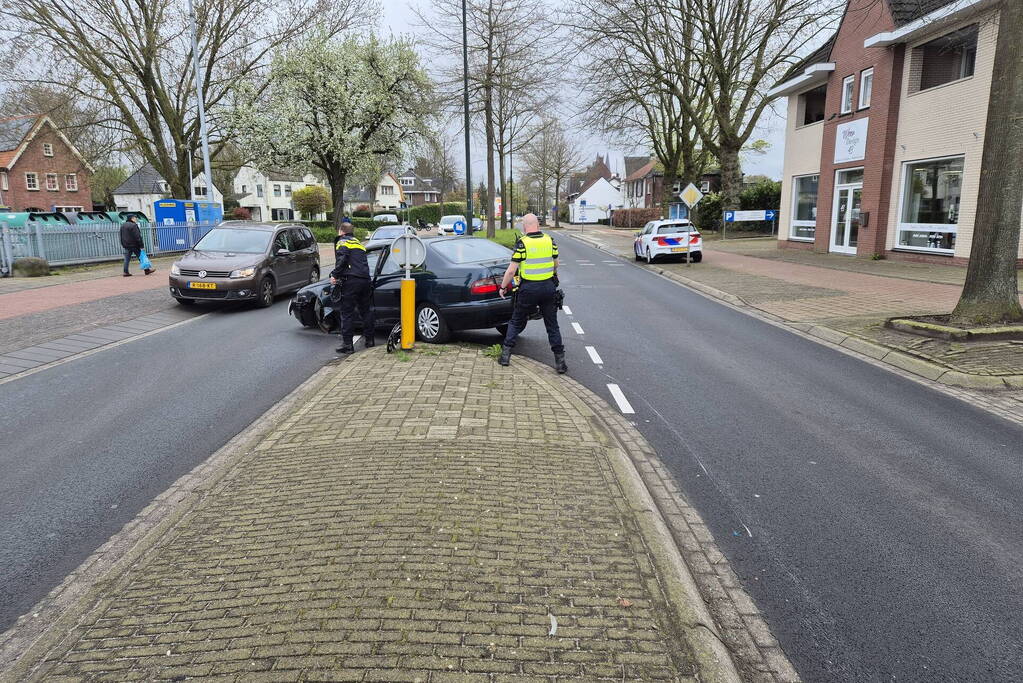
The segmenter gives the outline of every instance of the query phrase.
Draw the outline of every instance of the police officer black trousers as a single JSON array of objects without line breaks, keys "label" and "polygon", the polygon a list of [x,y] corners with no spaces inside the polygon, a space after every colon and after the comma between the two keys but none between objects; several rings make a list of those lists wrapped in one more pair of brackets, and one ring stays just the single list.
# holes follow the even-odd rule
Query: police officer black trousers
[{"label": "police officer black trousers", "polygon": [[363,335],[366,348],[373,347],[375,340],[375,314],[373,306],[373,288],[370,280],[359,277],[347,277],[341,283],[341,298],[339,306],[339,313],[341,321],[340,332],[342,343],[339,351],[353,348],[354,313],[357,309],[363,324]]},{"label": "police officer black trousers", "polygon": [[551,349],[555,356],[558,373],[565,373],[564,347],[557,317],[558,308],[556,298],[557,286],[554,279],[536,281],[526,280],[522,281],[515,296],[515,303],[502,351],[502,364],[506,364],[519,335],[525,328],[530,314],[539,306],[545,325]]}]

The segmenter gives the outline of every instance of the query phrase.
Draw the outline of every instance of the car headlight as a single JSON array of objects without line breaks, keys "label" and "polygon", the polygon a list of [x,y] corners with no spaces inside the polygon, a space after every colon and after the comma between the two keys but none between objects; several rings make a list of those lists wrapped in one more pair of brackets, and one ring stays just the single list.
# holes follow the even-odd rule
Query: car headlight
[{"label": "car headlight", "polygon": [[248,268],[233,270],[228,277],[233,278],[242,278],[251,277],[255,272],[255,267],[250,267]]},{"label": "car headlight", "polygon": [[175,276],[180,275],[180,269],[178,264],[174,263],[171,267],[170,274]]}]

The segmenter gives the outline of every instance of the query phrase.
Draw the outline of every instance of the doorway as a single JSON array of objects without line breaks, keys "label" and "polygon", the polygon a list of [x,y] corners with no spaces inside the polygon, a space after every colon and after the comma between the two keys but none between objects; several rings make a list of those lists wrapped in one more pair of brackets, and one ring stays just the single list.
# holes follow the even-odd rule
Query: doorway
[{"label": "doorway", "polygon": [[830,251],[835,253],[856,254],[861,217],[861,209],[863,182],[863,168],[857,169],[841,170],[837,172],[832,225]]}]

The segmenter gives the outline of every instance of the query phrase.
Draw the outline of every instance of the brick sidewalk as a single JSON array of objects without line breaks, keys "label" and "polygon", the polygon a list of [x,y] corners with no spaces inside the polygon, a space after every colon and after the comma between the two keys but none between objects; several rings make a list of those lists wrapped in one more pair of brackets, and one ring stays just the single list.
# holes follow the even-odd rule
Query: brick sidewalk
[{"label": "brick sidewalk", "polygon": [[[157,527],[120,566],[109,568],[11,670],[12,679],[102,677],[121,680],[219,676],[240,680],[545,681],[566,679],[735,680],[735,669],[706,625],[712,622],[700,597],[679,603],[692,579],[673,544],[654,531],[650,498],[637,497],[632,462],[614,443],[637,443],[638,433],[619,442],[608,425],[568,390],[577,385],[526,359],[505,370],[475,348],[427,347],[404,357],[369,351],[320,371],[303,397],[258,439],[228,458],[218,484],[208,472],[197,473],[195,496],[170,491],[163,497],[186,501],[172,526]],[[740,663],[759,681],[797,677],[756,614],[733,618],[753,653]],[[732,576],[718,552],[706,571]],[[729,584],[737,603],[752,604],[736,584]],[[753,619],[754,631],[742,630],[743,619]],[[689,511],[686,524],[699,524],[698,516]]]},{"label": "brick sidewalk", "polygon": [[[689,266],[676,262],[657,262],[656,267],[667,274],[737,297],[745,304],[804,329],[823,328],[836,339],[851,336],[874,345],[926,363],[932,369],[921,373],[934,379],[951,370],[948,383],[981,388],[1004,388],[1003,380],[1017,389],[1023,380],[1023,345],[1010,341],[958,343],[909,335],[883,327],[885,319],[896,316],[947,313],[955,307],[962,289],[963,270],[952,267],[860,259],[778,249],[774,240],[753,239],[706,243],[703,262]],[[632,233],[588,227],[572,234],[599,244],[624,258],[632,258]],[[941,282],[925,281],[930,275]]]}]

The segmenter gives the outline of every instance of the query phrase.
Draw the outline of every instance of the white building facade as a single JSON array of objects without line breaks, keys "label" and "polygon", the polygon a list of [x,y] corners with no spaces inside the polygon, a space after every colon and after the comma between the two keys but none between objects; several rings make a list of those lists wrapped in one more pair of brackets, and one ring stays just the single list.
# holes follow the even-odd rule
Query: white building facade
[{"label": "white building facade", "polygon": [[[311,173],[302,176],[274,171],[264,172],[252,166],[244,166],[238,171],[233,184],[233,191],[238,198],[239,206],[250,211],[252,221],[281,221],[296,220],[302,218],[295,209],[293,202],[293,192],[304,187],[315,186],[326,187],[325,183]],[[312,217],[313,220],[326,220],[325,212]]]}]

